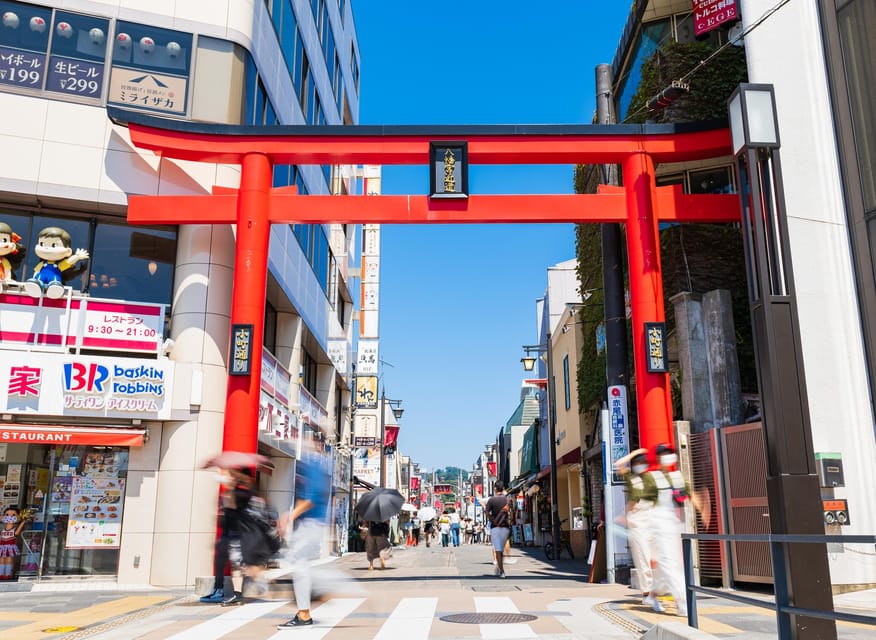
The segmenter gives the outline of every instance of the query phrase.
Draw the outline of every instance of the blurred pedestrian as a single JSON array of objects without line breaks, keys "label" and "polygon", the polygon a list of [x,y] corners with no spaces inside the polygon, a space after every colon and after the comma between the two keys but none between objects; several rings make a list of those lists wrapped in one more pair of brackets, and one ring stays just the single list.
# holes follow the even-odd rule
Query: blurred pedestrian
[{"label": "blurred pedestrian", "polygon": [[413,545],[416,546],[418,545],[421,529],[421,521],[419,517],[415,514],[411,521],[412,527],[412,533]]},{"label": "blurred pedestrian", "polygon": [[472,544],[473,540],[474,526],[471,518],[466,517],[463,522],[464,542],[467,544]]},{"label": "blurred pedestrian", "polygon": [[454,507],[449,508],[450,526],[451,541],[454,547],[460,547],[460,538],[461,522],[460,515]]},{"label": "blurred pedestrian", "polygon": [[434,538],[436,534],[436,529],[437,525],[434,518],[430,518],[423,523],[423,529],[426,545],[426,546],[430,548],[431,542]]},{"label": "blurred pedestrian", "polygon": [[331,497],[331,477],[320,441],[305,441],[306,447],[295,466],[295,504],[280,518],[279,527],[287,543],[286,557],[291,562],[294,596],[297,611],[294,617],[276,628],[283,629],[312,625],[311,606],[313,601],[322,599],[329,594],[355,590],[349,577],[327,564],[316,564],[321,555],[323,543],[330,535],[329,521]]},{"label": "blurred pedestrian", "polygon": [[390,530],[389,522],[368,521],[365,523],[367,532],[365,543],[366,554],[369,564],[369,571],[374,570],[374,561],[379,560],[381,570],[385,569],[385,561],[390,557],[391,551],[391,545],[389,540]]},{"label": "blurred pedestrian", "polygon": [[487,500],[485,507],[485,514],[490,524],[490,537],[494,552],[496,567],[496,575],[505,578],[504,563],[504,551],[510,535],[510,513],[511,507],[510,502],[504,491],[504,485],[502,481],[496,481],[494,487],[494,496]]},{"label": "blurred pedestrian", "polygon": [[654,449],[660,469],[649,472],[656,486],[657,494],[654,509],[649,512],[649,519],[653,534],[653,572],[652,593],[671,595],[675,600],[678,615],[687,617],[686,593],[681,540],[682,526],[678,511],[691,496],[681,472],[676,469],[677,457],[674,447],[667,444],[660,444]]},{"label": "blurred pedestrian", "polygon": [[450,543],[451,531],[451,527],[450,516],[448,510],[444,510],[438,521],[438,527],[441,538],[441,543],[443,547],[447,547]]},{"label": "blurred pedestrian", "polygon": [[624,520],[627,531],[629,548],[637,572],[638,582],[643,594],[643,604],[651,607],[659,614],[665,610],[656,595],[651,592],[653,578],[651,562],[652,558],[652,540],[654,529],[650,519],[658,497],[657,485],[652,474],[648,473],[647,449],[641,448],[615,462],[615,468],[625,481],[627,496]]}]

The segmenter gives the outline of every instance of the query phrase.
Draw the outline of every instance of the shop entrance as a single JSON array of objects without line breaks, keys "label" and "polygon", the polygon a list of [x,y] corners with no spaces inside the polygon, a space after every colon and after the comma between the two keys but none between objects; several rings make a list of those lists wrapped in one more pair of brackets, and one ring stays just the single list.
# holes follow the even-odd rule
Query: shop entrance
[{"label": "shop entrance", "polygon": [[32,517],[23,529],[20,539],[20,555],[15,563],[13,577],[28,579],[38,579],[71,576],[115,576],[118,569],[124,495],[128,466],[129,447],[82,445],[6,444],[6,463],[0,463],[0,475],[3,479],[2,498],[4,507],[14,506]]}]

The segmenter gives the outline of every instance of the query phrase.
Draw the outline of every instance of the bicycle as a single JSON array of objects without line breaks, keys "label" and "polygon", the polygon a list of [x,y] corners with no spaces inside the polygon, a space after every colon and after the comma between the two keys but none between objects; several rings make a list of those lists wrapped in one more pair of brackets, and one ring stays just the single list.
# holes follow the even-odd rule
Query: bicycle
[{"label": "bicycle", "polygon": [[[551,527],[542,527],[540,532],[550,534],[550,539],[544,542],[543,549],[545,555],[548,560],[559,560],[564,551],[568,554],[571,559],[575,558],[570,542],[570,535],[568,531],[561,531],[559,547],[555,550],[553,538],[553,533]],[[569,519],[563,519],[560,524],[567,522]]]}]

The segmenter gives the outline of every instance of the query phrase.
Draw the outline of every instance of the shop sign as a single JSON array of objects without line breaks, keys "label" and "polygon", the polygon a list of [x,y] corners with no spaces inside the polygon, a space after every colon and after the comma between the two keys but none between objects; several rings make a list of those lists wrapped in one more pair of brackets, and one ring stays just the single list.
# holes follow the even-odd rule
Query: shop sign
[{"label": "shop sign", "polygon": [[163,329],[165,314],[165,305],[134,304],[118,301],[89,298],[52,300],[47,298],[38,299],[16,294],[0,294],[0,344],[43,346],[61,346],[72,348],[150,353],[158,352],[164,341]]},{"label": "shop sign", "polygon": [[433,489],[433,493],[437,495],[444,494],[453,494],[453,486],[449,484],[435,484]]},{"label": "shop sign", "polygon": [[118,446],[122,447],[143,446],[144,429],[122,429],[106,427],[80,428],[71,428],[23,425],[1,425],[0,430],[0,442],[4,448],[8,443],[31,444],[78,445]]},{"label": "shop sign", "polygon": [[280,440],[297,441],[299,432],[297,416],[293,415],[284,404],[279,403],[262,390],[260,394],[259,413],[258,421],[260,430]]},{"label": "shop sign", "polygon": [[165,359],[155,360],[131,358],[108,358],[32,352],[0,351],[0,411],[8,414],[152,419],[165,420],[171,417],[174,362]]},{"label": "shop sign", "polygon": [[[626,387],[621,385],[614,385],[608,387],[609,434],[610,441],[608,447],[610,458],[610,468],[614,470],[614,462],[629,454],[628,431],[628,416],[627,393]],[[622,483],[621,477],[613,470],[613,484]]]},{"label": "shop sign", "polygon": [[358,343],[357,366],[356,372],[361,376],[378,375],[378,365],[379,357],[378,353],[379,347],[379,342],[375,340],[362,340],[360,339]]},{"label": "shop sign", "polygon": [[712,30],[719,27],[724,24],[739,19],[736,0],[694,0],[692,5],[695,30],[695,35],[699,36]]},{"label": "shop sign", "polygon": [[328,419],[328,415],[325,409],[307,390],[302,387],[299,392],[299,413],[303,421],[324,431],[327,427]]},{"label": "shop sign", "polygon": [[185,115],[188,78],[135,69],[113,66],[110,75],[107,102],[126,106],[133,106],[159,112]]}]

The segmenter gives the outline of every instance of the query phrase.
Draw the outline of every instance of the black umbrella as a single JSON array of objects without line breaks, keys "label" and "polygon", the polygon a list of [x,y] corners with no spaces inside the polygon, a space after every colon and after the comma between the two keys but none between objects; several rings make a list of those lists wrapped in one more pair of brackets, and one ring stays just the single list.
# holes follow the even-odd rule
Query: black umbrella
[{"label": "black umbrella", "polygon": [[355,510],[364,521],[381,522],[388,520],[393,516],[398,514],[405,501],[403,496],[396,489],[388,489],[379,487],[365,493],[360,497]]}]

